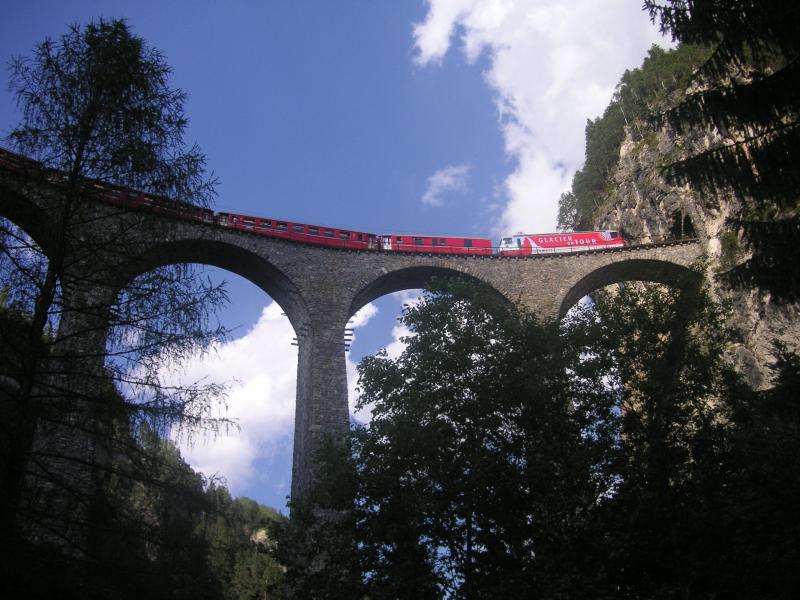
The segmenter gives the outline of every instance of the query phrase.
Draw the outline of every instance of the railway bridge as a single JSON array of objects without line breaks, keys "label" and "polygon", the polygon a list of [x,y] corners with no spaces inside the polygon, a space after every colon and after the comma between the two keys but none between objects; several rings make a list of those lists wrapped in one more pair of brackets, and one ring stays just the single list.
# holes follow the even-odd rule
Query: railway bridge
[{"label": "railway bridge", "polygon": [[[125,210],[107,203],[82,202],[75,236],[91,241],[92,253],[64,261],[74,271],[62,319],[58,336],[69,336],[80,330],[96,332],[104,327],[86,326],[85,320],[97,317],[87,308],[107,300],[109,306],[121,288],[139,274],[163,265],[178,263],[200,263],[228,270],[250,280],[279,303],[291,322],[299,340],[292,490],[293,496],[307,488],[312,472],[311,457],[326,435],[344,435],[348,427],[347,388],[343,339],[348,320],[363,306],[386,293],[423,287],[434,277],[460,276],[486,283],[506,299],[545,318],[558,318],[583,296],[605,285],[632,280],[650,281],[685,287],[698,284],[703,276],[691,267],[701,255],[701,246],[696,240],[632,246],[618,249],[526,257],[473,256],[335,249],[277,239],[244,231],[148,212]],[[63,213],[63,201],[56,186],[23,180],[15,174],[0,172],[0,214],[27,232],[47,254],[60,230],[52,215]],[[103,335],[76,336],[86,355],[102,355],[102,347],[93,352],[85,347],[104,343]]]}]

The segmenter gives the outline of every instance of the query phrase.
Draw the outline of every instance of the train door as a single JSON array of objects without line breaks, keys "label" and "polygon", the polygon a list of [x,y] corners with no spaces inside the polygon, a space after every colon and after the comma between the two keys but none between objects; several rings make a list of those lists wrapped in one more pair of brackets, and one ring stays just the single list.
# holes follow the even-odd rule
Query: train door
[{"label": "train door", "polygon": [[383,250],[392,250],[392,243],[391,236],[387,235],[381,237],[382,242],[382,246],[381,246]]},{"label": "train door", "polygon": [[376,236],[372,234],[367,234],[367,249],[368,249],[372,250],[377,249],[377,245]]}]

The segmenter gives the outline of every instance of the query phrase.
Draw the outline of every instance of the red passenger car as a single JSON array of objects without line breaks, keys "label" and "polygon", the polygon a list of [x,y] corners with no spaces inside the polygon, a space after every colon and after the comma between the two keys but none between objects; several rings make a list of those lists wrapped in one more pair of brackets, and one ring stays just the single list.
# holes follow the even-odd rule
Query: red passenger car
[{"label": "red passenger car", "polygon": [[217,222],[220,226],[233,228],[251,232],[266,236],[331,247],[368,250],[378,248],[377,236],[373,234],[323,226],[304,224],[280,220],[227,213],[217,213]]},{"label": "red passenger car", "polygon": [[26,167],[34,167],[39,168],[40,164],[20,155],[1,148],[0,149],[0,167],[13,171],[18,171]]},{"label": "red passenger car", "polygon": [[492,245],[490,239],[480,238],[418,236],[401,234],[380,235],[380,246],[382,250],[393,251],[453,254],[492,255]]},{"label": "red passenger car", "polygon": [[94,193],[101,199],[112,204],[129,209],[143,210],[186,220],[210,223],[215,223],[215,215],[212,210],[187,203],[173,200],[164,197],[106,184],[100,184],[96,183]]}]

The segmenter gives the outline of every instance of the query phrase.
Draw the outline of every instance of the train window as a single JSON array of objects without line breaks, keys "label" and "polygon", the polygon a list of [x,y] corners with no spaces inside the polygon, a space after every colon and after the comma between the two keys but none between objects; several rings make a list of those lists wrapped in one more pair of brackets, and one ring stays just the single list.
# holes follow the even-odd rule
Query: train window
[{"label": "train window", "polygon": [[280,231],[286,231],[287,229],[287,225],[288,224],[279,222],[276,224],[276,228]]},{"label": "train window", "polygon": [[294,224],[292,228],[295,233],[304,233],[304,226],[302,225]]},{"label": "train window", "polygon": [[335,235],[334,231],[327,229],[325,229],[324,232],[324,236],[332,238],[336,236]]},{"label": "train window", "polygon": [[220,215],[219,217],[219,221],[220,225],[227,225],[227,216],[225,215]]},{"label": "train window", "polygon": [[512,243],[512,238],[503,238],[502,244],[505,245],[511,245]]},{"label": "train window", "polygon": [[464,247],[472,247],[472,240],[470,239],[465,239],[464,242]]},{"label": "train window", "polygon": [[415,237],[414,240],[414,244],[417,245],[422,245],[423,243],[423,239],[418,237]]},{"label": "train window", "polygon": [[610,237],[611,239],[615,239],[619,237],[619,236],[618,232],[615,231],[610,233]]},{"label": "train window", "polygon": [[308,231],[309,234],[314,235],[319,235],[319,228],[315,226],[309,226]]},{"label": "train window", "polygon": [[521,240],[520,238],[516,238],[516,241],[517,247],[521,247]]},{"label": "train window", "polygon": [[397,238],[396,236],[396,242],[399,243],[397,244],[402,243],[402,238],[398,236]]},{"label": "train window", "polygon": [[349,232],[346,232],[342,231],[344,232],[339,232],[339,238],[343,240],[349,240],[350,238],[350,236]]},{"label": "train window", "polygon": [[359,233],[358,235],[357,233],[357,238],[359,241],[363,241],[363,234]]},{"label": "train window", "polygon": [[439,245],[442,246],[446,246],[446,239],[442,238],[439,241]]}]

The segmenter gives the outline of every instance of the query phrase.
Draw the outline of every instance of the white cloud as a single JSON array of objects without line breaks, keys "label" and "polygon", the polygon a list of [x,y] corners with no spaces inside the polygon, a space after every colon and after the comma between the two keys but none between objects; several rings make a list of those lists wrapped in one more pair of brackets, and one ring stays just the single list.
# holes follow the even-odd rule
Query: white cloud
[{"label": "white cloud", "polygon": [[405,350],[407,345],[404,339],[415,334],[404,324],[396,324],[392,330],[392,335],[393,341],[387,345],[386,350],[388,357],[392,359],[396,359],[400,357]]},{"label": "white cloud", "polygon": [[466,163],[463,164],[447,166],[438,170],[427,179],[428,184],[427,188],[421,199],[422,205],[433,207],[441,207],[444,203],[444,196],[449,192],[456,192],[463,193],[467,191],[467,176],[470,169],[470,165]]},{"label": "white cloud", "polygon": [[490,57],[490,66],[484,77],[494,96],[507,155],[515,162],[515,169],[503,182],[507,201],[493,234],[521,230],[539,231],[550,230],[555,226],[558,198],[570,185],[572,174],[583,162],[585,121],[601,114],[611,96],[614,86],[625,69],[639,66],[650,44],[665,43],[638,4],[627,0],[434,0],[428,0],[429,9],[424,21],[414,26],[416,62],[421,65],[440,64],[457,32],[465,58],[472,63],[484,52]]},{"label": "white cloud", "polygon": [[[397,359],[403,352],[407,345],[402,339],[415,334],[404,324],[399,322],[393,326],[392,333],[392,342],[386,346],[387,355],[393,359]],[[402,307],[413,307],[419,304],[423,299],[423,291],[419,289],[397,291],[391,295]]]},{"label": "white cloud", "polygon": [[196,440],[191,445],[181,440],[181,452],[192,467],[206,474],[224,476],[233,494],[239,494],[255,481],[254,462],[260,459],[267,459],[278,452],[285,452],[292,440],[295,406],[297,351],[291,344],[294,334],[293,328],[276,303],[272,303],[264,308],[258,321],[243,337],[219,345],[215,351],[186,365],[181,380],[223,383],[233,381],[227,400],[227,417],[235,420],[240,427],[214,437]]},{"label": "white cloud", "polygon": [[348,389],[348,400],[350,416],[357,421],[361,423],[368,423],[371,419],[372,406],[366,406],[359,410],[355,408],[360,396],[357,388],[358,376],[356,363],[351,360],[348,353],[346,361]]},{"label": "white cloud", "polygon": [[397,301],[400,306],[404,307],[407,305],[411,307],[415,306],[421,302],[423,298],[423,289],[411,289],[409,290],[402,290],[397,292],[393,292],[390,296],[393,300]]},{"label": "white cloud", "polygon": [[[350,415],[356,420],[363,423],[368,422],[371,418],[371,407],[365,407],[360,410],[356,410],[356,403],[358,402],[359,396],[357,389],[357,381],[358,377],[356,364],[351,358],[350,352],[346,356],[346,364],[348,388],[348,400]],[[354,330],[361,327],[365,326],[374,316],[378,314],[378,308],[374,303],[369,303],[363,307],[352,317],[350,325]],[[351,345],[356,341],[356,335],[354,331]]]},{"label": "white cloud", "polygon": [[378,307],[373,303],[369,303],[357,311],[350,321],[350,326],[354,329],[365,326],[374,316],[378,314]]}]

